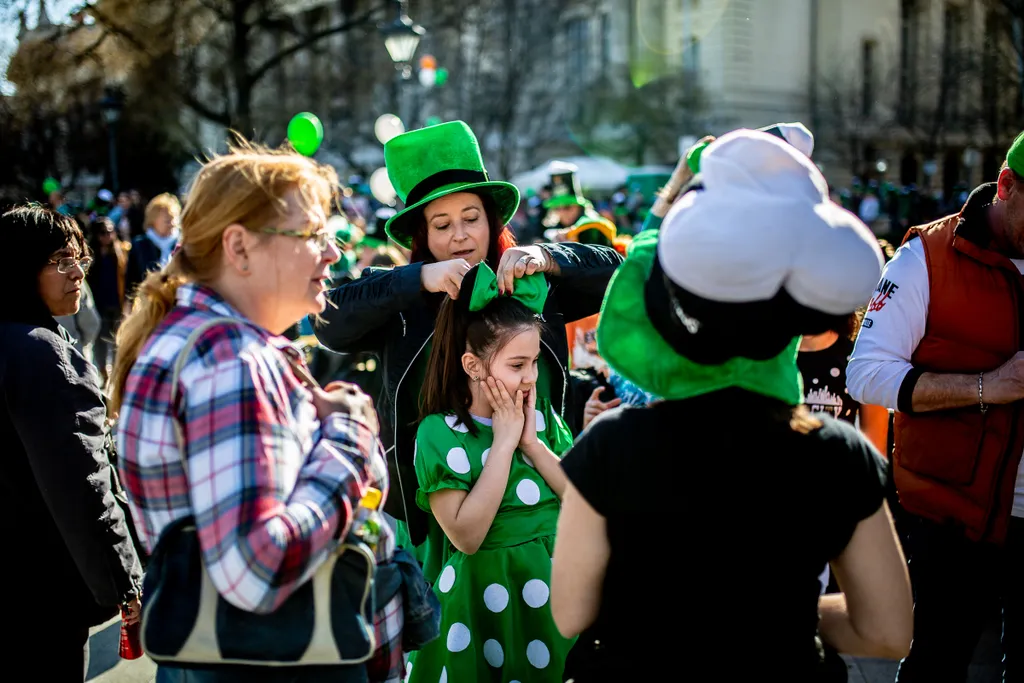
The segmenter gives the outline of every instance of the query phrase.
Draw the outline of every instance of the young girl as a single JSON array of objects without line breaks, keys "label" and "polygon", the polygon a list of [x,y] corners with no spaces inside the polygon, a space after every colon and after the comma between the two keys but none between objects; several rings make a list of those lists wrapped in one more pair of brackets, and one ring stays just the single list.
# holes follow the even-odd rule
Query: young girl
[{"label": "young girl", "polygon": [[557,633],[548,604],[551,561],[561,497],[566,481],[558,458],[572,443],[570,432],[546,396],[537,396],[538,361],[541,351],[540,326],[548,285],[541,274],[519,278],[510,296],[499,296],[495,275],[484,262],[465,275],[457,300],[446,299],[440,310],[422,395],[424,416],[417,433],[414,461],[418,483],[417,504],[433,516],[426,565],[439,568],[433,588],[442,604],[441,636],[411,657],[408,681],[560,682],[566,654],[573,643]]}]

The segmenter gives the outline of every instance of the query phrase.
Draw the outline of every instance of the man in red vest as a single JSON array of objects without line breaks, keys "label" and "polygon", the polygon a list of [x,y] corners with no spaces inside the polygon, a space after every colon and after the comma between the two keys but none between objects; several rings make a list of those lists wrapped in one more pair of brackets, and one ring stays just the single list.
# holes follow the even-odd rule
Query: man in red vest
[{"label": "man in red vest", "polygon": [[1024,438],[1024,314],[1024,132],[1013,142],[997,181],[976,188],[959,213],[910,230],[899,250],[887,265],[869,306],[847,370],[848,391],[855,400],[896,409],[893,473],[899,501],[908,513],[908,558],[916,598],[914,643],[897,676],[898,683],[965,682],[976,643],[995,607],[1003,607],[1004,681],[1024,681]]}]

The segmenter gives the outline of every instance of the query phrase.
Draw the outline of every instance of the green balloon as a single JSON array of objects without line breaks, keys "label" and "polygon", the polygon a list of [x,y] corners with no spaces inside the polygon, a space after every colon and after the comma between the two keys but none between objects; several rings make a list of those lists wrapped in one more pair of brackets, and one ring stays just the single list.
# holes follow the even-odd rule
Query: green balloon
[{"label": "green balloon", "polygon": [[47,177],[43,183],[43,191],[48,195],[54,192],[60,191],[61,187],[60,183],[56,179],[52,177]]},{"label": "green balloon", "polygon": [[435,72],[435,86],[443,86],[447,82],[449,74],[447,69],[443,68],[438,68]]},{"label": "green balloon", "polygon": [[427,127],[438,125],[442,123],[442,119],[437,116],[432,116],[427,118],[425,123]]},{"label": "green balloon", "polygon": [[324,136],[322,123],[315,114],[303,112],[294,116],[289,123],[287,130],[287,138],[298,153],[307,156],[313,156],[319,148]]}]

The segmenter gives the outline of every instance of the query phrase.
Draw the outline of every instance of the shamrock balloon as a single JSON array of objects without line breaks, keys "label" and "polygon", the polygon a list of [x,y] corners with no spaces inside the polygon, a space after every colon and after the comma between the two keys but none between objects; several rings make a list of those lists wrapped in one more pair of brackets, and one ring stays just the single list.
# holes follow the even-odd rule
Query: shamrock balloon
[{"label": "shamrock balloon", "polygon": [[297,152],[306,156],[313,156],[319,148],[323,140],[323,125],[316,115],[308,112],[303,112],[294,116],[288,125],[287,134],[288,139]]}]

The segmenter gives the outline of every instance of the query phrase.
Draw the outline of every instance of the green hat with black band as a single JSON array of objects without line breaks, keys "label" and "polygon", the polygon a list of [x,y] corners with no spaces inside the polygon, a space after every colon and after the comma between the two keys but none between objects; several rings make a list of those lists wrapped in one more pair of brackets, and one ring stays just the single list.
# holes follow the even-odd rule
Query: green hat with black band
[{"label": "green hat with black band", "polygon": [[503,225],[507,224],[518,208],[520,197],[518,188],[510,183],[490,180],[483,163],[478,141],[469,126],[461,121],[454,121],[404,133],[389,140],[384,147],[385,163],[391,183],[405,207],[386,222],[385,230],[394,241],[407,248],[411,248],[415,231],[419,224],[417,219],[425,205],[441,197],[460,192],[471,192],[490,196],[496,205],[498,216]]},{"label": "green hat with black band", "polygon": [[579,179],[576,172],[578,170],[576,166],[565,162],[555,161],[550,168],[550,174],[551,196],[543,204],[544,209],[551,209],[569,206],[580,206],[585,207],[589,204],[583,195]]}]

